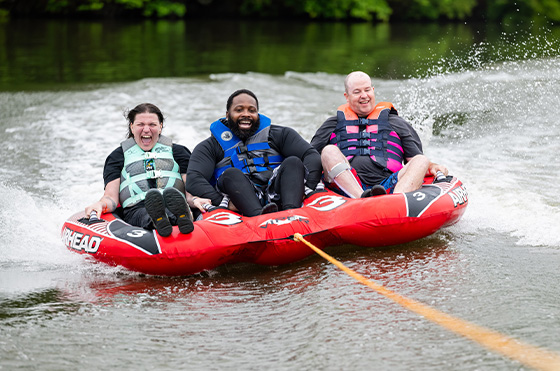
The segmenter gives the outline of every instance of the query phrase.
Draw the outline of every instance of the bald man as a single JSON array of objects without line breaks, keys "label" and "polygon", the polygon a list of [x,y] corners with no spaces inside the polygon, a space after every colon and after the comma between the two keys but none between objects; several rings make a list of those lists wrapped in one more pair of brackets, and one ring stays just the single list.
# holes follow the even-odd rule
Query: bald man
[{"label": "bald man", "polygon": [[426,175],[435,175],[440,170],[445,176],[449,173],[446,167],[432,162],[423,154],[421,141],[417,133],[409,123],[399,116],[392,104],[388,102],[380,102],[376,104],[373,87],[370,76],[360,70],[348,74],[344,82],[346,103],[339,107],[336,115],[326,120],[312,138],[311,145],[318,150],[321,155],[325,184],[330,188],[342,194],[353,198],[366,197],[389,193],[406,193],[420,188]]}]

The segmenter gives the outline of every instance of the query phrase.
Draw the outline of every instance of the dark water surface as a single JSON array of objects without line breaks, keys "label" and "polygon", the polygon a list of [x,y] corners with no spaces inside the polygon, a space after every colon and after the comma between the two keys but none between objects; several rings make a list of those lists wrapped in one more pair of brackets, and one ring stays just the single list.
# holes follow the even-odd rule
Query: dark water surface
[{"label": "dark water surface", "polygon": [[[559,33],[559,29],[525,25],[511,26],[505,29],[497,25],[475,24],[387,24],[305,23],[285,21],[254,21],[216,20],[114,22],[38,20],[16,20],[0,24],[0,90],[64,89],[76,84],[131,81],[152,77],[178,77],[197,76],[220,73],[244,73],[248,71],[281,75],[287,71],[306,72],[346,73],[353,70],[363,70],[377,77],[395,79],[424,76],[438,66],[446,69],[474,67],[490,60],[516,59],[529,49],[532,57],[547,56],[546,45],[539,49],[529,44],[516,44],[516,35],[548,36],[549,40]],[[489,47],[480,49],[473,55],[472,45],[486,42]],[[456,58],[462,61],[461,66],[453,65]]]},{"label": "dark water surface", "polygon": [[102,196],[102,169],[105,158],[123,140],[126,127],[122,112],[146,100],[161,107],[167,118],[164,133],[191,149],[209,134],[209,124],[224,114],[226,98],[237,88],[249,88],[258,95],[262,112],[279,124],[291,126],[309,141],[318,126],[344,101],[342,84],[346,73],[357,68],[373,73],[377,100],[390,100],[420,133],[427,156],[446,165],[467,187],[470,203],[461,222],[420,241],[382,249],[367,249],[344,245],[327,251],[352,269],[398,293],[452,315],[544,349],[560,353],[560,185],[560,167],[555,164],[560,152],[560,46],[558,28],[477,26],[473,25],[391,25],[265,22],[165,22],[113,23],[24,20],[0,24],[0,159],[0,370],[87,370],[110,369],[161,370],[524,370],[530,368],[448,331],[367,288],[318,256],[287,266],[232,265],[191,277],[149,277],[92,262],[67,250],[59,238],[62,224],[69,216]]}]

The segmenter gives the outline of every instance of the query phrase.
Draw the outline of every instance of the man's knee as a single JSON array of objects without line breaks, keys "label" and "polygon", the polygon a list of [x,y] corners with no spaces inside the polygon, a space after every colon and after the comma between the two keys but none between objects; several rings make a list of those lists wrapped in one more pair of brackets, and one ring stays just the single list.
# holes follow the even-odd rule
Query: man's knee
[{"label": "man's knee", "polygon": [[321,158],[323,162],[323,163],[328,162],[336,162],[334,163],[340,162],[340,159],[345,157],[340,150],[336,145],[328,145],[323,148],[323,149],[321,153]]},{"label": "man's knee", "polygon": [[225,170],[221,175],[218,180],[224,180],[239,179],[245,176],[243,172],[239,169],[234,167],[230,167]]},{"label": "man's knee", "polygon": [[290,156],[283,161],[282,164],[283,167],[292,169],[293,168],[303,168],[303,163],[301,159],[299,157],[295,156]]},{"label": "man's knee", "polygon": [[227,193],[226,190],[230,184],[238,184],[244,181],[246,177],[241,170],[234,167],[230,167],[225,170],[219,177],[217,181],[218,188],[223,192]]},{"label": "man's knee", "polygon": [[429,159],[424,155],[417,155],[413,157],[410,162],[415,164],[415,166],[424,167],[428,167],[430,163]]},{"label": "man's knee", "polygon": [[399,172],[402,177],[409,169],[414,169],[421,172],[424,171],[424,173],[428,169],[430,162],[428,158],[424,155],[416,155],[409,161],[408,162],[404,168]]}]

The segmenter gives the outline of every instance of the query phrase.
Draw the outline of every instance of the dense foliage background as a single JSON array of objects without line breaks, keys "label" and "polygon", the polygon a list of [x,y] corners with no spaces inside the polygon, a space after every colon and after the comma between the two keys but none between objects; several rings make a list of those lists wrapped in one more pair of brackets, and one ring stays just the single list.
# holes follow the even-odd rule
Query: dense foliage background
[{"label": "dense foliage background", "polygon": [[68,17],[101,18],[143,17],[164,18],[219,17],[268,17],[275,18],[284,17],[327,20],[398,21],[410,20],[419,21],[457,21],[471,19],[477,20],[498,21],[508,18],[546,19],[553,21],[560,21],[560,0],[518,0],[514,1],[502,0],[0,0],[0,18],[19,17]]}]

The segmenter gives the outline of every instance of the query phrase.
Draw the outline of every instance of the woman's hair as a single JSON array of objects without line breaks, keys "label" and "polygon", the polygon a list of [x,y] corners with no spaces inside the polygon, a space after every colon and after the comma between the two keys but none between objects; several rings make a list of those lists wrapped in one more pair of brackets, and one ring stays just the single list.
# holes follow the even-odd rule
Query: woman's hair
[{"label": "woman's hair", "polygon": [[133,137],[133,135],[130,127],[133,122],[138,114],[147,113],[152,113],[158,115],[158,120],[163,126],[164,118],[163,114],[159,108],[153,104],[149,103],[143,103],[138,105],[124,114],[128,122],[128,131],[127,138]]}]

